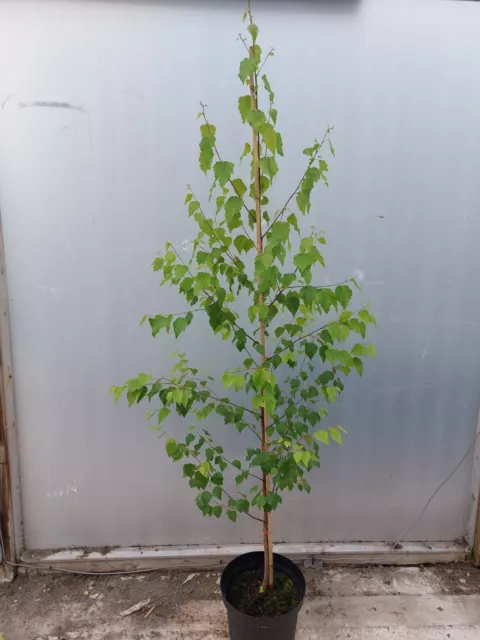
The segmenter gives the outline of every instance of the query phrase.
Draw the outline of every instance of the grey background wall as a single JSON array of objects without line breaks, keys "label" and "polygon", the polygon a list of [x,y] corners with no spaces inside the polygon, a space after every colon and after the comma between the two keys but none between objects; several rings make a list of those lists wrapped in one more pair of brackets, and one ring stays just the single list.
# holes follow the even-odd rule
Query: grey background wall
[{"label": "grey background wall", "polygon": [[[241,88],[235,71],[243,50],[236,40],[241,24],[242,2],[25,2],[0,3],[0,203],[4,229],[9,283],[26,544],[30,549],[79,545],[222,543],[259,540],[259,530],[248,520],[237,525],[201,518],[179,468],[170,463],[143,416],[146,406],[130,410],[107,397],[107,387],[141,371],[161,373],[169,369],[173,343],[151,339],[146,328],[138,326],[141,315],[179,307],[174,293],[159,288],[149,263],[168,238],[185,251],[193,230],[182,206],[186,182],[205,195],[208,186],[196,167],[198,101],[207,102],[226,158],[239,154],[246,136],[235,111]],[[290,495],[275,518],[278,540],[396,540],[420,511],[427,498],[465,452],[475,433],[480,391],[479,207],[480,203],[480,86],[478,82],[480,7],[477,3],[389,0],[350,2],[257,2],[263,43],[277,48],[269,72],[277,97],[286,155],[275,196],[278,203],[292,190],[302,166],[301,149],[333,123],[337,159],[331,164],[331,188],[317,191],[313,209],[316,224],[328,233],[326,283],[355,275],[362,286],[361,302],[371,301],[378,318],[377,360],[369,363],[363,378],[352,380],[331,419],[349,429],[346,447],[326,450],[311,496]],[[470,456],[431,506],[409,538],[447,540],[464,535],[469,506],[472,460]],[[233,352],[220,349],[202,322],[180,342],[195,362],[212,361],[212,372],[229,365]],[[234,449],[240,445],[235,432],[220,434]]]}]

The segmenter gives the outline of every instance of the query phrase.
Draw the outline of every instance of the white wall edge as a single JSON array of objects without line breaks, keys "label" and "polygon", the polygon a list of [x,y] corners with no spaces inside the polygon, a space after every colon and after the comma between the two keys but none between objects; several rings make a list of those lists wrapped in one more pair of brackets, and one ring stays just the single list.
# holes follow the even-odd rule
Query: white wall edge
[{"label": "white wall edge", "polygon": [[[263,549],[260,545],[246,545],[229,546],[197,546],[114,548],[109,550],[92,550],[26,551],[22,557],[22,562],[28,567],[49,571],[62,569],[94,572],[151,570],[170,569],[208,569],[222,566],[238,555]],[[391,543],[374,542],[372,543],[336,543],[278,544],[274,545],[274,551],[286,556],[299,563],[306,561],[342,565],[382,564],[387,565],[407,565],[460,562],[467,560],[469,553],[467,546],[451,542],[404,542],[399,549],[393,549]]]}]

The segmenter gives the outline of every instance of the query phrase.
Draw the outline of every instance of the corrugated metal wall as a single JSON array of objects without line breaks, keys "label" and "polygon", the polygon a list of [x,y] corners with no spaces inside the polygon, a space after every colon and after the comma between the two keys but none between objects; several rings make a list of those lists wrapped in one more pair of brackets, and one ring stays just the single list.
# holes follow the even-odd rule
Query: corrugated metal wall
[{"label": "corrugated metal wall", "polygon": [[[249,520],[236,525],[201,518],[179,467],[170,464],[143,417],[144,410],[113,404],[106,389],[140,371],[165,372],[174,344],[154,340],[137,324],[144,313],[178,309],[175,294],[159,289],[149,263],[168,237],[179,247],[193,232],[183,208],[184,185],[189,182],[203,195],[208,187],[196,168],[198,101],[208,103],[224,156],[233,157],[242,150],[245,135],[235,111],[241,88],[235,72],[242,50],[236,40],[241,24],[242,2],[25,2],[21,0],[0,5],[0,195],[8,268],[26,541],[30,548],[82,545],[216,543],[259,540],[259,530]],[[480,85],[478,81],[480,7],[477,3],[389,0],[335,3],[258,3],[263,44],[276,46],[277,56],[269,63],[271,81],[276,92],[287,157],[275,191],[278,203],[292,191],[302,167],[301,149],[333,123],[337,158],[331,167],[331,187],[315,194],[314,221],[328,232],[326,283],[355,275],[363,287],[360,301],[371,301],[379,321],[377,360],[369,363],[363,379],[351,380],[333,418],[349,430],[346,446],[325,451],[322,469],[313,475],[314,494],[289,496],[275,519],[278,540],[293,541],[398,539],[465,451],[475,434],[480,388],[480,299],[478,292],[480,222]],[[409,539],[453,539],[464,534],[470,502],[471,456],[430,506]],[[201,323],[181,341],[196,363],[213,359],[213,371],[228,365],[234,353],[221,348]],[[232,432],[221,436],[235,449],[240,442]]]}]

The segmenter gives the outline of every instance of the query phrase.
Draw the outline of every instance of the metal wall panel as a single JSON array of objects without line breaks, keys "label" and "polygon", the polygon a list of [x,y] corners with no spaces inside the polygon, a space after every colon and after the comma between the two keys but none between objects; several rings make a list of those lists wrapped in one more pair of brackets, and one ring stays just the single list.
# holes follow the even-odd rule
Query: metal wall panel
[{"label": "metal wall panel", "polygon": [[[247,519],[236,525],[201,518],[178,466],[170,464],[143,417],[145,407],[128,410],[124,404],[114,405],[106,389],[140,371],[162,373],[169,369],[173,342],[154,340],[137,324],[144,313],[184,309],[173,292],[160,289],[149,263],[168,238],[180,247],[194,232],[182,206],[186,182],[204,196],[208,186],[196,167],[198,101],[207,102],[224,157],[236,157],[247,137],[235,111],[240,88],[235,69],[243,50],[236,41],[242,10],[239,2],[26,2],[19,0],[0,5],[0,196],[8,267],[26,542],[29,548],[110,545],[250,542],[260,540],[260,530]],[[479,208],[480,204],[480,86],[478,79],[480,8],[477,3],[389,0],[368,0],[348,3],[259,3],[257,12],[265,45],[275,45],[278,54],[269,64],[272,84],[276,92],[286,155],[275,198],[278,204],[290,193],[302,169],[301,149],[333,123],[337,159],[331,164],[331,187],[317,192],[313,209],[316,224],[328,232],[326,283],[355,275],[363,287],[358,303],[371,301],[378,318],[377,360],[368,363],[363,379],[352,379],[331,420],[349,429],[346,447],[326,449],[311,496],[289,495],[275,517],[277,538],[286,541],[353,540],[395,540],[405,532],[435,488],[461,458],[475,434],[480,388]],[[472,460],[470,456],[433,502],[409,539],[448,539],[464,535],[469,506]],[[234,361],[234,352],[220,347],[201,321],[180,342],[197,364],[211,361],[214,372]],[[235,450],[241,442],[235,432],[220,435]]]}]

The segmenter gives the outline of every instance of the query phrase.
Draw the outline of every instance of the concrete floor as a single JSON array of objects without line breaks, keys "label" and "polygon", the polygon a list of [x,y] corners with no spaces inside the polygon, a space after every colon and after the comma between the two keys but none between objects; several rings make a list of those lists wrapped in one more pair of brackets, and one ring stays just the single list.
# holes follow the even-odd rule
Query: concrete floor
[{"label": "concrete floor", "polygon": [[[225,612],[219,596],[218,573],[206,572],[196,574],[187,581],[189,573],[155,573],[144,575],[106,577],[40,575],[19,576],[14,583],[0,585],[0,633],[8,640],[223,640],[228,639]],[[480,640],[480,572],[467,564],[442,567],[366,567],[346,568],[320,567],[306,570],[308,596],[299,620],[297,640]],[[150,598],[150,605],[142,611],[124,617],[120,615],[125,609]]]}]

